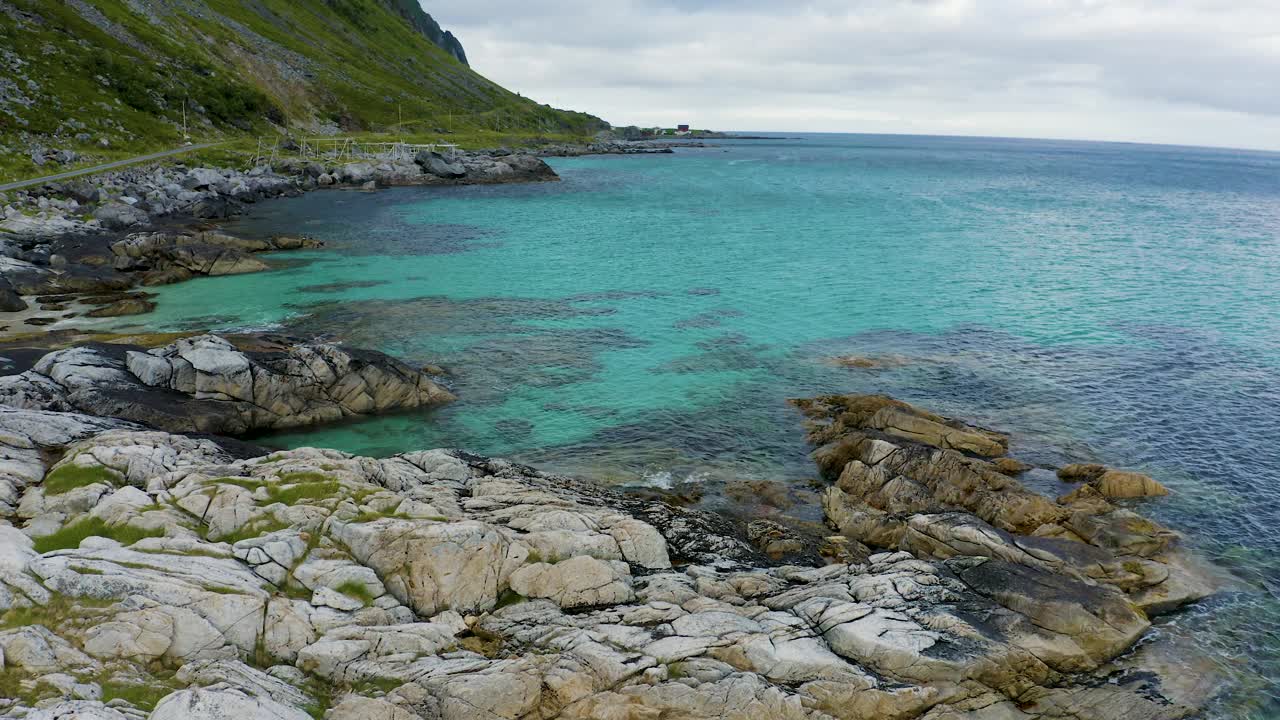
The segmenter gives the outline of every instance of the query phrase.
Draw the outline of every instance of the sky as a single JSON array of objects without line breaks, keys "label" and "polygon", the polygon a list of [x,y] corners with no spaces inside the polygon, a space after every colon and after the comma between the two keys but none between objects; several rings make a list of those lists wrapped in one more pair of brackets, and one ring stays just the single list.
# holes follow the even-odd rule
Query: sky
[{"label": "sky", "polygon": [[1280,0],[864,0],[797,2],[782,0],[421,0],[426,10],[461,39],[473,68],[508,88],[551,105],[591,112],[616,125],[671,126],[681,123],[718,130],[901,133],[1088,139],[1280,149]]}]

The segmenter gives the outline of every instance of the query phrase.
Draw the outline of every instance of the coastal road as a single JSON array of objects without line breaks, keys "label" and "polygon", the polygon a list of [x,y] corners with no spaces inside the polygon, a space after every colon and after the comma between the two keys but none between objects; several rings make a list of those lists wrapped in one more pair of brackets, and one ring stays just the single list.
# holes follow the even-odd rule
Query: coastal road
[{"label": "coastal road", "polygon": [[191,151],[212,147],[223,143],[204,143],[185,146],[175,149],[137,156],[91,167],[54,174],[32,179],[0,184],[0,192],[22,188],[71,178],[129,165],[158,159]]}]

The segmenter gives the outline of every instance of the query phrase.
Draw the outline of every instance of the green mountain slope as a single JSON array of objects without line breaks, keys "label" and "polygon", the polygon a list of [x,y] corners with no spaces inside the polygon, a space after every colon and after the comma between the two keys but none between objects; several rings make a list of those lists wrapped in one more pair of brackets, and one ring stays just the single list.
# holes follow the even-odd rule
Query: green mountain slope
[{"label": "green mountain slope", "polygon": [[411,0],[0,0],[0,178],[36,175],[62,168],[182,144],[184,103],[190,135],[195,142],[239,137],[354,133],[402,128],[408,133],[481,132],[587,135],[604,126],[597,117],[553,109],[505,90],[467,67],[461,44]]}]

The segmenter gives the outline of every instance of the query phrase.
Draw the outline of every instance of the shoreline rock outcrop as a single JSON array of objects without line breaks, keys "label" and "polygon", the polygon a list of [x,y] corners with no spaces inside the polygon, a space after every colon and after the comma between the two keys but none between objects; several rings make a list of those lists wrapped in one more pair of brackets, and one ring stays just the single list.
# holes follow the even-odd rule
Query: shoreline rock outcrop
[{"label": "shoreline rock outcrop", "polygon": [[[1076,510],[1104,530],[1091,538],[1018,534],[1039,519],[1073,528],[1049,500],[1039,502],[1007,475],[986,473],[987,455],[1008,446],[1003,436],[884,399],[825,398],[800,404],[814,418],[818,465],[839,479],[827,502],[833,524],[884,549],[859,562],[810,567],[772,564],[721,518],[461,451],[432,450],[376,459],[316,448],[240,457],[212,440],[150,430],[128,422],[46,410],[0,409],[0,472],[17,500],[0,508],[0,684],[15,691],[0,702],[0,715],[33,718],[52,713],[159,720],[194,717],[463,720],[473,718],[829,720],[1064,720],[1175,720],[1196,712],[1130,650],[1150,625],[1138,592],[1150,592],[1149,577],[1168,556],[1172,533],[1150,524],[1141,543],[1155,551],[1107,561],[1108,546],[1088,539],[1117,533],[1101,506]],[[178,359],[209,369],[202,392],[227,394],[225,364],[192,361],[211,340],[133,357],[141,377],[165,386],[184,374]],[[867,477],[893,466],[893,492]]]},{"label": "shoreline rock outcrop", "polygon": [[[1212,581],[1179,546],[1178,534],[1111,501],[1093,484],[1087,483],[1056,501],[1027,489],[1008,473],[1016,464],[1003,462],[1009,441],[1005,435],[926,412],[888,397],[852,395],[794,401],[812,422],[809,439],[817,448],[813,455],[823,476],[833,482],[822,498],[828,521],[843,534],[870,547],[906,551],[923,558],[987,557],[1112,588],[1146,613],[1166,612],[1208,595],[1213,589]],[[1129,482],[1160,486],[1147,476],[1110,470],[1101,466],[1084,466],[1091,483],[1108,476],[1118,488]],[[1069,468],[1066,477],[1087,479]],[[1132,492],[1109,497],[1136,497]]]},{"label": "shoreline rock outcrop", "polygon": [[421,372],[383,353],[268,336],[252,339],[243,349],[222,336],[204,335],[180,339],[156,350],[122,344],[92,343],[46,353],[26,371],[0,377],[0,405],[23,409],[81,413],[130,421],[166,431],[240,435],[255,431],[290,429],[397,410],[432,407],[452,401],[454,396]]}]

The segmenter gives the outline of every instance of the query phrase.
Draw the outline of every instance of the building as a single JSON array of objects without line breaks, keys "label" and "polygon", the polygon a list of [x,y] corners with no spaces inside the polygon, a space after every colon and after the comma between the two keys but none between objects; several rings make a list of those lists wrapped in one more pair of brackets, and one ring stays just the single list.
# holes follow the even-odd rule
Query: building
[{"label": "building", "polygon": [[690,133],[690,126],[687,124],[680,124],[677,126],[676,133],[678,135],[686,135]]}]

